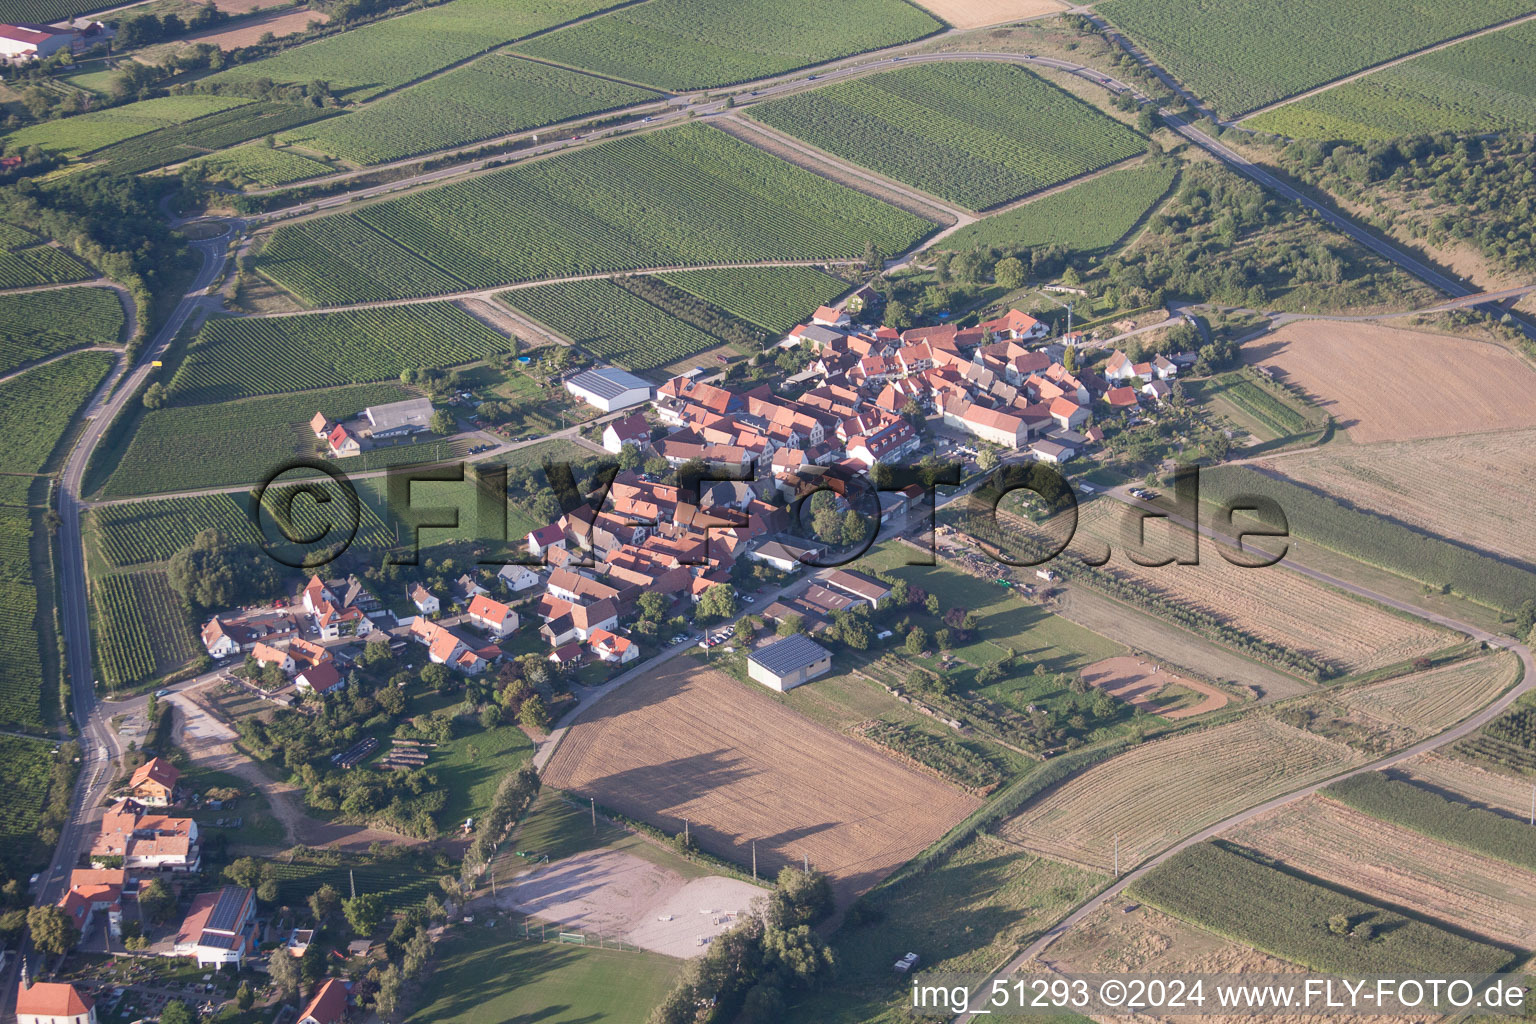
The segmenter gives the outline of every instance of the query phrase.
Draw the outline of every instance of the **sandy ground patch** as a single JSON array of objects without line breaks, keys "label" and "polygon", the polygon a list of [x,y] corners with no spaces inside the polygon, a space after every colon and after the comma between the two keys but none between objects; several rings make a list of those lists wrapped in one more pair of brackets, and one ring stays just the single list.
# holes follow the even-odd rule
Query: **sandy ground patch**
[{"label": "sandy ground patch", "polygon": [[1228,696],[1213,686],[1177,675],[1156,664],[1134,656],[1123,656],[1103,660],[1083,669],[1081,675],[1088,684],[1102,690],[1115,698],[1152,713],[1158,713],[1159,697],[1167,686],[1181,686],[1195,691],[1204,697],[1198,703],[1167,712],[1161,716],[1171,720],[1185,719],[1220,709],[1228,703]]},{"label": "sandy ground patch", "polygon": [[1364,895],[1368,899],[1403,908],[1502,944],[1528,949],[1536,943],[1536,874],[1366,815],[1316,795],[1271,811],[1246,823],[1225,836],[1302,871]]},{"label": "sandy ground patch", "polygon": [[1358,443],[1415,439],[1536,426],[1536,404],[1529,400],[1536,387],[1536,373],[1519,357],[1496,345],[1440,335],[1358,323],[1306,321],[1287,325],[1242,347],[1244,362],[1274,367],[1280,378],[1303,389]]},{"label": "sandy ground patch", "polygon": [[500,906],[575,929],[602,933],[654,951],[681,958],[701,955],[711,939],[733,926],[754,899],[765,896],[765,890],[742,881],[720,875],[685,881],[680,875],[626,852],[599,848],[568,857],[521,877],[497,899]]},{"label": "sandy ground patch", "polygon": [[918,5],[957,28],[965,29],[993,25],[1061,12],[1067,7],[1056,0],[918,0]]},{"label": "sandy ground patch", "polygon": [[765,877],[804,858],[829,876],[841,907],[929,845],[980,803],[975,797],[888,758],[864,744],[805,719],[761,692],[683,656],[609,694],[572,726],[544,771],[545,784],[573,792],[672,832],[681,832],[686,819],[701,848],[744,865],[751,860],[751,843],[755,841],[759,870]]},{"label": "sandy ground patch", "polygon": [[303,8],[298,9],[284,8],[252,18],[232,27],[214,30],[185,37],[183,42],[190,43],[208,42],[227,50],[256,44],[264,34],[270,32],[278,38],[303,31],[311,21],[327,22],[331,19],[328,14]]}]

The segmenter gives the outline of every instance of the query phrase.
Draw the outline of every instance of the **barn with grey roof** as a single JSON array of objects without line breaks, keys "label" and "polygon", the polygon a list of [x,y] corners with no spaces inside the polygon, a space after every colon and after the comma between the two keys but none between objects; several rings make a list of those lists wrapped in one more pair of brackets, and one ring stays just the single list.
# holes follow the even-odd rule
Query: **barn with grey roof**
[{"label": "barn with grey roof", "polygon": [[612,412],[649,401],[652,396],[652,387],[647,381],[619,368],[609,366],[584,371],[573,376],[565,382],[566,390],[591,405],[605,412]]},{"label": "barn with grey roof", "polygon": [[828,650],[802,634],[793,634],[754,651],[748,658],[748,673],[751,678],[774,690],[786,691],[827,673],[831,667],[831,655]]}]

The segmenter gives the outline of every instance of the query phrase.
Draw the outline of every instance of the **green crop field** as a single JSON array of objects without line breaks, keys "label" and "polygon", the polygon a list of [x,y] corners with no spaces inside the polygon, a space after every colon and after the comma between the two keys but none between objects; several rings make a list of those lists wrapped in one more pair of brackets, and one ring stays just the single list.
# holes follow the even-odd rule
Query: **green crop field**
[{"label": "green crop field", "polygon": [[1327,788],[1324,794],[1372,817],[1382,819],[1438,840],[1467,848],[1519,867],[1536,870],[1536,846],[1531,845],[1531,825],[1500,814],[1448,799],[1430,790],[1374,772],[1350,777]]},{"label": "green crop field", "polygon": [[382,99],[359,111],[284,135],[283,141],[361,164],[373,164],[475,142],[660,98],[655,92],[502,54],[491,54],[463,67]]},{"label": "green crop field", "polygon": [[[368,406],[414,398],[414,393],[398,385],[380,384],[338,388],[306,393],[184,407],[176,406],[146,412],[99,496],[109,498],[259,482],[282,464],[298,456],[315,457],[321,444],[307,425],[317,411],[337,421],[351,418]],[[365,455],[347,461],[348,470]]]},{"label": "green crop field", "polygon": [[9,24],[26,23],[48,23],[75,16],[82,10],[82,6],[74,0],[5,0],[0,5],[0,19]]},{"label": "green crop field", "polygon": [[913,5],[896,0],[842,0],[833,12],[815,0],[762,0],[751,7],[751,17],[743,17],[740,5],[729,0],[652,0],[543,37],[519,48],[535,57],[673,91],[696,89],[742,82],[920,38],[941,29],[941,23]]},{"label": "green crop field", "polygon": [[92,597],[99,634],[97,657],[102,679],[110,689],[137,683],[185,665],[200,653],[181,601],[162,572],[111,573],[93,581]]},{"label": "green crop field", "polygon": [[187,404],[230,400],[235,398],[398,378],[403,370],[422,367],[442,367],[473,361],[508,348],[507,338],[448,302],[290,316],[210,320],[189,348],[186,357],[172,379],[170,389],[175,400]]},{"label": "green crop field", "polygon": [[[216,529],[243,543],[259,543],[260,537],[249,517],[249,492],[156,500],[95,507],[90,513],[104,560],[114,568],[134,567],[167,560],[205,529]],[[317,510],[311,498],[294,499],[294,517],[301,529],[311,529],[317,534],[345,516],[346,499],[333,483],[317,482],[331,498],[327,510]],[[359,500],[360,521],[355,544],[367,547],[386,547],[393,543],[392,536],[367,500]],[[282,506],[288,489],[274,489],[266,496],[264,508],[268,510]],[[359,481],[359,491],[366,491],[367,481]],[[277,533],[269,528],[273,541],[278,539]]]},{"label": "green crop field", "polygon": [[359,895],[367,893],[381,896],[388,911],[397,912],[421,906],[429,894],[443,895],[438,883],[438,874],[429,861],[425,864],[417,863],[415,857],[407,854],[394,861],[384,859],[377,863],[358,863],[317,864],[305,861],[275,861],[281,905],[303,906],[312,893],[327,883],[345,896],[354,884]]},{"label": "green crop field", "polygon": [[[929,222],[777,159],[708,126],[694,124],[632,137],[366,207],[360,211],[278,229],[257,263],[269,278],[312,302],[337,304],[371,298],[428,294],[599,271],[734,262],[862,257],[867,241],[887,252],[901,252],[932,228]],[[378,235],[355,249],[337,238],[364,235],[371,229]],[[458,282],[444,286],[447,273]]]},{"label": "green crop field", "polygon": [[[1454,974],[1491,974],[1510,962],[1510,952],[1461,936],[1260,863],[1224,845],[1204,843],[1177,854],[1134,883],[1128,891],[1135,898],[1229,938],[1317,971],[1354,975],[1411,975],[1445,971]],[[1370,924],[1375,935],[1367,942],[1352,934],[1338,934],[1329,928],[1330,917],[1344,915],[1353,929]]]},{"label": "green crop field", "polygon": [[25,364],[72,348],[89,345],[117,345],[124,322],[123,307],[116,293],[105,288],[75,288],[0,296],[0,373],[8,373]]},{"label": "green crop field", "polygon": [[37,727],[43,724],[41,701],[43,683],[37,620],[37,590],[33,576],[29,551],[31,524],[28,512],[20,508],[0,506],[0,596],[8,613],[0,621],[0,722],[11,727]]},{"label": "green crop field", "polygon": [[3,138],[9,149],[32,146],[69,155],[81,155],[158,129],[249,104],[250,98],[207,95],[183,95],[144,100],[109,109],[41,123],[17,129]]},{"label": "green crop field", "polygon": [[393,17],[219,72],[210,79],[213,83],[267,79],[281,83],[306,83],[318,79],[328,81],[334,91],[356,102],[405,85],[426,75],[509,42],[609,7],[615,0],[451,0],[424,10]]},{"label": "green crop field", "polygon": [[0,858],[8,860],[19,848],[24,849],[37,842],[37,832],[47,796],[54,762],[53,752],[54,742],[0,734],[0,787],[6,795],[0,806]]},{"label": "green crop field", "polygon": [[7,222],[0,222],[0,247],[7,250],[35,244],[40,240],[38,236],[29,230]]},{"label": "green crop field", "polygon": [[1524,773],[1536,771],[1536,705],[1527,697],[1456,747],[1458,752],[1479,760]]},{"label": "green crop field", "polygon": [[813,267],[785,267],[729,270],[690,271],[661,275],[664,280],[775,335],[784,334],[805,320],[811,312],[848,290],[848,284]]},{"label": "green crop field", "polygon": [[1281,19],[1267,0],[1109,0],[1095,9],[1222,115],[1232,117],[1427,46],[1532,11],[1527,0],[1485,0],[1479,3],[1395,3],[1390,0],[1288,0]]},{"label": "green crop field", "polygon": [[273,103],[254,103],[187,122],[172,125],[139,135],[92,153],[90,157],[112,173],[133,174],[200,157],[212,150],[217,150],[335,115],[338,111],[307,106]]},{"label": "green crop field", "polygon": [[1298,138],[1367,141],[1438,132],[1536,131],[1536,75],[1531,56],[1536,47],[1536,23],[1528,22],[1431,53],[1261,114],[1245,124],[1253,129]]},{"label": "green crop field", "polygon": [[721,345],[723,341],[672,316],[606,279],[515,290],[499,296],[500,300],[561,333],[606,362],[613,362],[637,372],[655,369],[701,351]]},{"label": "green crop field", "polygon": [[1292,533],[1350,557],[1436,587],[1447,586],[1464,597],[1492,608],[1513,611],[1536,590],[1536,573],[1415,529],[1373,512],[1355,509],[1311,489],[1241,467],[1217,467],[1201,474],[1202,498],[1218,504],[1239,495],[1262,495],[1276,500],[1284,510]]},{"label": "green crop field", "polygon": [[201,170],[211,179],[227,181],[238,187],[249,185],[274,186],[326,174],[333,170],[330,166],[317,160],[287,150],[270,148],[263,145],[244,145],[192,161],[191,165]]},{"label": "green crop field", "polygon": [[637,1024],[666,996],[683,963],[659,953],[592,948],[554,942],[543,943],[521,939],[521,926],[508,922],[491,931],[481,927],[463,929],[439,948],[438,959],[419,1002],[420,1009],[408,1019],[413,1024],[499,1024],[511,1021],[537,1021],[547,1024]]},{"label": "green crop field", "polygon": [[1113,171],[1003,213],[981,219],[946,237],[938,247],[959,252],[980,248],[1012,253],[1039,247],[1061,246],[1076,253],[1096,253],[1109,249],[1125,237],[1170,188],[1176,171],[1171,165],[1145,165]]},{"label": "green crop field", "polygon": [[0,252],[0,288],[14,288],[53,283],[65,283],[90,279],[96,276],[95,272],[71,253],[61,248],[48,245],[41,245],[9,252]]},{"label": "green crop field", "polygon": [[750,109],[750,116],[837,155],[971,209],[986,209],[1143,152],[1146,143],[1135,132],[1024,68],[998,63],[957,62],[952,64],[924,63],[784,98]]},{"label": "green crop field", "polygon": [[[35,474],[44,468],[76,413],[104,379],[117,357],[111,352],[93,351],[76,353],[34,368],[0,384],[0,474]],[[16,504],[24,502],[31,481],[29,475],[0,475],[0,501]]]}]

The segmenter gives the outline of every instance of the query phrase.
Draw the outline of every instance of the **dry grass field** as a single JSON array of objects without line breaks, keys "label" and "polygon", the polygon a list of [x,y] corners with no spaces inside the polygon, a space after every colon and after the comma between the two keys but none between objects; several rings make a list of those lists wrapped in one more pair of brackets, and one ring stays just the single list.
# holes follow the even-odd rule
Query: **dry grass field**
[{"label": "dry grass field", "polygon": [[[1220,709],[1228,703],[1229,697],[1214,686],[1180,676],[1152,662],[1134,656],[1124,656],[1100,661],[1083,669],[1081,675],[1088,684],[1107,693],[1116,699],[1170,720],[1185,719]],[[1169,688],[1184,688],[1198,696],[1167,711],[1159,710],[1169,704]]]},{"label": "dry grass field", "polygon": [[1462,544],[1497,555],[1532,561],[1528,539],[1536,522],[1536,493],[1529,484],[1536,475],[1536,431],[1502,430],[1494,433],[1400,442],[1385,442],[1363,447],[1331,445],[1321,450],[1304,452],[1262,463],[1265,468],[1355,505]]},{"label": "dry grass field", "polygon": [[1287,325],[1244,346],[1243,361],[1277,368],[1280,378],[1303,389],[1358,444],[1536,427],[1536,405],[1528,400],[1536,386],[1536,373],[1519,357],[1496,345],[1440,335],[1359,323],[1305,321]]},{"label": "dry grass field", "polygon": [[918,5],[957,28],[965,29],[993,25],[1062,12],[1067,6],[1055,0],[916,0]]},{"label": "dry grass field", "polygon": [[[1254,636],[1327,661],[1349,673],[1411,659],[1446,646],[1452,634],[1438,627],[1401,617],[1280,567],[1242,568],[1228,562],[1209,538],[1202,538],[1200,564],[1145,567],[1130,562],[1123,541],[1123,524],[1135,518],[1131,509],[1118,503],[1100,500],[1083,507],[1074,548],[1090,553],[1094,539],[1109,544],[1114,554],[1106,567],[1183,603],[1213,612]],[[1154,557],[1174,552],[1166,542],[1166,521],[1150,520],[1146,523],[1147,545],[1143,555]]]},{"label": "dry grass field", "polygon": [[1514,682],[1519,670],[1519,663],[1514,653],[1502,653],[1396,679],[1339,694],[1343,703],[1380,721],[1407,727],[1422,735],[1439,733],[1487,704]]},{"label": "dry grass field", "polygon": [[[1068,973],[1143,974],[1211,973],[1252,975],[1295,972],[1296,965],[1230,940],[1144,905],[1133,907],[1122,898],[1112,900],[1053,944],[1045,957],[1053,970]],[[1201,1024],[1250,1024],[1261,1019],[1266,1024],[1315,1024],[1316,1016],[1271,1014],[1260,1016],[1201,1015]],[[1133,1016],[1096,1015],[1093,1019],[1104,1024],[1146,1024],[1150,1021],[1189,1022],[1191,1017],[1144,1013]],[[1420,1024],[1415,1018],[1329,1015],[1330,1024]]]},{"label": "dry grass field", "polygon": [[1395,768],[1391,773],[1438,792],[1450,799],[1455,799],[1526,821],[1532,810],[1532,779],[1490,770],[1454,757],[1437,754],[1430,754],[1415,758]]},{"label": "dry grass field", "polygon": [[311,21],[323,23],[330,21],[330,14],[304,9],[282,8],[254,17],[228,29],[217,29],[184,37],[186,43],[210,43],[227,50],[253,45],[267,32],[279,38],[303,31]]},{"label": "dry grass field", "polygon": [[1275,795],[1330,776],[1364,760],[1364,756],[1346,746],[1264,718],[1250,716],[1230,724],[1142,744],[1063,783],[1004,824],[1001,834],[1033,851],[1103,870],[1112,870],[1115,838],[1118,833],[1122,871],[1186,836]]},{"label": "dry grass field", "polygon": [[870,747],[808,721],[769,698],[720,673],[699,668],[691,657],[683,657],[615,691],[573,725],[545,770],[545,782],[676,833],[682,831],[685,818],[700,847],[744,865],[751,863],[750,843],[755,840],[760,874],[771,874],[803,857],[830,876],[840,904],[845,904],[933,842],[978,805],[979,801],[948,785],[884,757]]},{"label": "dry grass field", "polygon": [[1492,941],[1529,949],[1536,945],[1536,874],[1360,813],[1316,795],[1266,813],[1224,836],[1313,876],[1361,894],[1369,900],[1405,908]]}]

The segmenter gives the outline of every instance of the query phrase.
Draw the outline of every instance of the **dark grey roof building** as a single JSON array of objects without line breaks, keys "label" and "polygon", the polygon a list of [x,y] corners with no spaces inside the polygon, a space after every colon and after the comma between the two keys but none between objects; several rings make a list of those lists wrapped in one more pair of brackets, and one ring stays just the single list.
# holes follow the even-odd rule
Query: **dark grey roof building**
[{"label": "dark grey roof building", "polygon": [[748,657],[748,671],[751,678],[774,690],[785,691],[828,672],[831,666],[831,655],[829,651],[802,634],[794,634],[760,648]]}]

